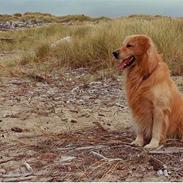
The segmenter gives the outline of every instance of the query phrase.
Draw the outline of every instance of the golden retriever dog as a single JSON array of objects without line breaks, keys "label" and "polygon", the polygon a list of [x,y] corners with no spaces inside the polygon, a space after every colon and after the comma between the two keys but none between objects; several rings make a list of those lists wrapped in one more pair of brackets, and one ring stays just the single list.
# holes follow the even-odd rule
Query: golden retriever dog
[{"label": "golden retriever dog", "polygon": [[123,43],[121,48],[113,52],[114,57],[119,61],[118,68],[125,71],[126,80],[125,80],[127,100],[137,127],[136,129],[137,135],[136,139],[131,143],[139,146],[145,146],[146,149],[156,148],[169,137],[178,137],[183,140],[183,99],[181,95],[176,86],[170,77],[170,73],[166,63],[162,61],[161,55],[159,55],[153,42],[148,36],[144,35],[133,35],[126,38]]}]

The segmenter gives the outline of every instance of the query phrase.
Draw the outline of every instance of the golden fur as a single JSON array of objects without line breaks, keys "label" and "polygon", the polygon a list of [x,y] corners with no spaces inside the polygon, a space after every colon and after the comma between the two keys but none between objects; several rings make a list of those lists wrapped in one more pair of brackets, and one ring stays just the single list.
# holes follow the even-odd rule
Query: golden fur
[{"label": "golden fur", "polygon": [[125,69],[126,81],[126,93],[128,101],[128,104],[131,109],[133,117],[136,123],[137,129],[137,136],[133,144],[142,146],[146,145],[145,148],[155,148],[159,146],[167,137],[171,136],[175,136],[183,139],[183,99],[180,93],[172,80],[166,63],[162,61],[161,57],[156,50],[153,41],[148,36],[142,35],[134,35],[126,38],[124,42],[122,47],[118,50],[121,62],[126,58],[133,55],[135,59],[134,63]]}]

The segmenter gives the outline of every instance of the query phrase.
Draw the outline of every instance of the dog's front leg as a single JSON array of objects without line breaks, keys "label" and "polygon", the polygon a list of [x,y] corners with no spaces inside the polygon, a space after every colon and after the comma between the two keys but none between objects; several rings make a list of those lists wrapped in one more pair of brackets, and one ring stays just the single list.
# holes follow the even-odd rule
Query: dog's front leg
[{"label": "dog's front leg", "polygon": [[[152,133],[152,137],[150,143],[145,146],[146,149],[153,149],[158,147],[160,143],[162,137],[163,131],[163,130],[166,131],[166,129],[161,129],[163,128],[164,121],[166,125],[167,123],[166,124],[167,117],[164,113],[162,109],[160,107],[156,107],[153,112],[153,120]],[[166,126],[164,127],[166,128]]]},{"label": "dog's front leg", "polygon": [[144,144],[144,136],[142,131],[140,130],[137,131],[137,136],[135,140],[131,143],[132,145],[143,146]]}]

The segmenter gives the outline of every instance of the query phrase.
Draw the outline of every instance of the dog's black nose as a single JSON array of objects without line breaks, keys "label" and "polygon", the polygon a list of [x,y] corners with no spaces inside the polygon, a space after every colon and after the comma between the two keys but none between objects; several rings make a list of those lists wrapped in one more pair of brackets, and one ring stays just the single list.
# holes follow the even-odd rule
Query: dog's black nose
[{"label": "dog's black nose", "polygon": [[115,58],[118,59],[119,59],[119,54],[120,54],[119,50],[117,50],[112,53]]}]

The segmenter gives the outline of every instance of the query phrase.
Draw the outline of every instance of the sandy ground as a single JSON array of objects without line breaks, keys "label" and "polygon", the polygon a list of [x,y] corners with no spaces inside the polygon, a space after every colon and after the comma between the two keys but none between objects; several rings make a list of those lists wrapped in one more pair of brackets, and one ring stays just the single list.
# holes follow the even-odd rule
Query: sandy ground
[{"label": "sandy ground", "polygon": [[79,69],[74,71],[67,71],[60,77],[55,76],[54,78],[46,78],[41,82],[34,81],[29,79],[13,78],[2,78],[0,89],[1,90],[0,97],[1,105],[0,103],[1,129],[8,132],[10,128],[15,127],[24,128],[23,132],[28,133],[43,133],[72,131],[86,127],[91,127],[96,126],[96,123],[100,123],[106,129],[118,129],[130,126],[129,125],[130,119],[129,111],[125,99],[124,92],[120,87],[121,80],[117,81],[110,78],[102,80],[96,78],[83,69]]},{"label": "sandy ground", "polygon": [[[125,95],[123,87],[123,79],[121,76],[117,79],[107,78],[102,79],[89,73],[86,69],[81,68],[74,70],[66,70],[61,75],[47,76],[35,76],[35,78],[1,78],[0,85],[0,181],[80,181],[85,180],[92,181],[126,181],[124,180],[133,181],[150,180],[154,181],[173,180],[181,180],[181,173],[183,170],[176,167],[166,174],[161,172],[157,175],[159,170],[164,171],[169,171],[169,169],[163,168],[165,164],[171,167],[173,162],[178,161],[183,164],[183,157],[181,152],[176,153],[168,163],[164,161],[157,162],[161,165],[159,169],[151,163],[151,156],[142,149],[134,148],[128,144],[134,139],[134,134],[131,128],[133,122],[125,99]],[[183,92],[183,84],[182,77],[173,77],[179,88]],[[104,152],[106,146],[111,147],[116,145],[119,149],[114,152],[115,148]],[[138,165],[144,157],[148,164],[142,164],[140,173]],[[118,160],[109,161],[107,157],[118,158]],[[136,164],[132,166],[130,158],[135,159]],[[154,157],[153,162],[162,157]],[[92,157],[88,152],[94,152]],[[124,153],[130,153],[128,158]],[[126,151],[119,153],[122,149]],[[109,167],[109,170],[102,167]],[[96,140],[91,142],[91,138]],[[183,146],[180,142],[178,146]],[[95,173],[100,171],[100,175]],[[126,162],[120,162],[126,159]],[[71,153],[72,149],[76,150]],[[104,157],[100,156],[102,153]]]}]

